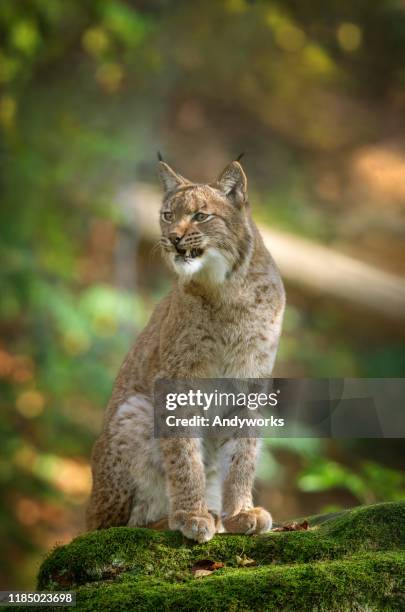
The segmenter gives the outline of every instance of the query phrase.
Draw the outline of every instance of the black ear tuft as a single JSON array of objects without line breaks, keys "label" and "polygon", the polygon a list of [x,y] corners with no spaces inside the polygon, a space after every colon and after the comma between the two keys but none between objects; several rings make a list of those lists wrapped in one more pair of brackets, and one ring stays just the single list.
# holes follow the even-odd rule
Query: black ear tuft
[{"label": "black ear tuft", "polygon": [[164,161],[162,155],[160,151],[158,149],[157,153],[157,157],[159,161]]},{"label": "black ear tuft", "polygon": [[245,154],[245,152],[242,152],[236,159],[235,161],[240,162],[240,161],[243,157]]}]

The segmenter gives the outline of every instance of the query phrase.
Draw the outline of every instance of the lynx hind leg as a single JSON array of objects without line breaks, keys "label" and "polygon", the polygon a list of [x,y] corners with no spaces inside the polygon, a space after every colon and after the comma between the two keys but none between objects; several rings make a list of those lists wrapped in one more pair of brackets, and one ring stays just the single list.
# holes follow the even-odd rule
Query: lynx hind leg
[{"label": "lynx hind leg", "polygon": [[132,396],[119,407],[111,423],[110,429],[114,434],[120,449],[120,454],[124,454],[127,458],[127,470],[134,493],[130,513],[127,524],[132,527],[143,526],[158,522],[168,515],[169,510],[160,450],[160,440],[154,437],[154,412],[153,405],[149,397],[141,394],[137,394]]},{"label": "lynx hind leg", "polygon": [[132,493],[124,465],[121,464],[103,434],[96,442],[93,452],[93,485],[90,499],[86,514],[86,525],[88,530],[96,530],[115,526],[126,525],[129,519],[132,503]]},{"label": "lynx hind leg", "polygon": [[94,529],[116,525],[144,526],[159,520],[168,514],[168,507],[165,493],[164,480],[159,452],[159,441],[153,436],[153,407],[148,397],[137,393],[119,406],[109,422],[105,432],[96,444],[93,458],[94,482],[92,496],[87,514],[89,527]]}]

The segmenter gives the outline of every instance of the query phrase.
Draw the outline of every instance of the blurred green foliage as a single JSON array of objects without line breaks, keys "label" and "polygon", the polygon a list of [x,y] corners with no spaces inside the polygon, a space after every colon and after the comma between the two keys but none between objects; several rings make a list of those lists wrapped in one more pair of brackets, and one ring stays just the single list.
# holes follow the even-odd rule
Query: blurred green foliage
[{"label": "blurred green foliage", "polygon": [[388,499],[394,501],[404,499],[405,495],[405,476],[403,472],[390,469],[373,462],[368,461],[364,462],[355,470],[333,461],[318,457],[315,461],[309,462],[298,479],[298,485],[301,490],[306,492],[317,491],[325,491],[335,488],[347,489],[362,504],[369,504]]},{"label": "blurred green foliage", "polygon": [[[225,159],[246,148],[253,152],[246,160],[258,220],[331,244],[361,244],[357,234],[345,240],[341,217],[355,205],[352,197],[338,188],[348,180],[346,161],[354,149],[387,136],[387,115],[398,133],[405,134],[400,118],[405,100],[405,13],[402,1],[340,3],[228,0],[221,2],[94,0],[21,0],[17,2],[0,2],[0,261],[0,386],[2,406],[0,476],[1,586],[32,586],[38,556],[56,540],[68,540],[81,526],[82,507],[89,488],[88,457],[115,374],[133,338],[146,321],[157,292],[146,282],[133,291],[118,282],[116,246],[122,233],[136,234],[124,209],[117,204],[117,192],[133,179],[154,180],[154,151],[163,145],[190,176],[205,178]],[[353,375],[378,376],[403,374],[404,349],[397,337],[365,345],[364,336],[356,337],[338,307],[321,309],[292,301],[288,308],[279,361],[286,374],[297,372],[310,376]],[[347,487],[358,501],[394,499],[403,494],[404,482],[395,469],[370,460],[352,466],[329,459],[323,443],[310,461],[304,446],[290,440],[290,452],[299,456],[304,470],[296,487],[310,491]],[[378,221],[385,247],[396,245]],[[277,462],[270,457],[265,473],[277,470]]]}]

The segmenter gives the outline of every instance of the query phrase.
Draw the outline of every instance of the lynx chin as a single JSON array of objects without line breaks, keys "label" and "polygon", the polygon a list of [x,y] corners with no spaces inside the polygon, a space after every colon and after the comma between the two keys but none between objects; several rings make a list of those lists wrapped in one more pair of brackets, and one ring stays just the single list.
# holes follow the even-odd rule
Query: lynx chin
[{"label": "lynx chin", "polygon": [[247,180],[241,165],[236,161],[229,164],[213,183],[197,185],[178,174],[164,162],[159,161],[159,173],[164,192],[160,215],[161,236],[160,241],[163,257],[178,277],[171,291],[156,307],[147,326],[139,336],[120,368],[107,409],[101,434],[94,446],[92,457],[93,487],[87,513],[87,527],[91,530],[118,525],[164,527],[180,531],[188,538],[202,542],[209,541],[218,530],[252,534],[270,530],[272,523],[270,512],[253,505],[252,491],[259,450],[259,439],[155,439],[153,434],[154,414],[151,397],[155,380],[159,378],[255,378],[271,376],[280,336],[285,302],[283,285],[275,263],[268,252],[252,219],[247,194]]}]

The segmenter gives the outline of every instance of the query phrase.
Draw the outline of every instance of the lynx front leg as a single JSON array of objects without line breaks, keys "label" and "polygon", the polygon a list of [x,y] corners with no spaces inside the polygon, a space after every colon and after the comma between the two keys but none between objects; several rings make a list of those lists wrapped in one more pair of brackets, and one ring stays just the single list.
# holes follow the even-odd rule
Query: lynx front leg
[{"label": "lynx front leg", "polygon": [[259,441],[254,438],[238,438],[227,441],[222,449],[223,491],[222,495],[223,503],[223,524],[227,532],[248,534],[265,532],[271,529],[272,523],[271,515],[261,507],[253,507],[252,492],[259,447]]},{"label": "lynx front leg", "polygon": [[211,539],[215,533],[215,520],[208,510],[206,502],[206,490],[204,468],[201,454],[200,441],[196,439],[162,439],[161,444],[169,501],[170,512],[169,517],[169,527],[174,530],[178,530],[188,538],[201,542],[205,542]]}]

